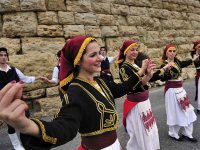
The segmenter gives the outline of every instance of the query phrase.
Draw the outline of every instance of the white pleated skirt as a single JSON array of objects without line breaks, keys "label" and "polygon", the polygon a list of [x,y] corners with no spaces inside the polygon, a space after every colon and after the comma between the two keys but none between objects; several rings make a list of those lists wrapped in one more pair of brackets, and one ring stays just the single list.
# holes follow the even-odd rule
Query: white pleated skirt
[{"label": "white pleated skirt", "polygon": [[174,88],[170,88],[166,91],[165,96],[165,104],[167,119],[167,125],[173,125],[184,126],[188,126],[197,119],[196,114],[195,115],[194,111],[189,112],[188,115],[185,114],[182,109],[176,97]]},{"label": "white pleated skirt", "polygon": [[[151,135],[147,134],[147,132],[141,117],[140,116],[140,107],[143,105],[147,105],[144,103],[150,103],[149,99],[145,101],[139,103],[133,108],[132,109],[127,116],[126,120],[127,128],[126,128],[130,138],[127,144],[127,150],[155,150],[160,149],[159,137],[158,133],[158,129],[155,121],[153,128],[151,130]],[[151,105],[150,108],[151,110]]]}]

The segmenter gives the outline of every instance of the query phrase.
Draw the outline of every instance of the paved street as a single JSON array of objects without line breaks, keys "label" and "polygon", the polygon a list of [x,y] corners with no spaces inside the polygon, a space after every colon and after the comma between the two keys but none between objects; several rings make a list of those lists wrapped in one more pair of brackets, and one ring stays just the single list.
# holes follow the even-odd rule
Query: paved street
[{"label": "paved street", "polygon": [[[180,142],[174,141],[168,137],[168,127],[166,124],[166,117],[164,103],[163,91],[163,87],[159,87],[159,88],[152,89],[150,92],[150,98],[152,106],[156,119],[159,130],[159,131],[161,150],[175,150],[173,149],[180,150],[198,150],[200,149],[200,118],[199,120],[200,115],[199,114],[198,119],[194,124],[194,137],[196,137],[199,141],[199,142],[194,144],[187,141],[184,141]],[[6,126],[2,127],[0,127],[0,150],[11,150],[10,144],[6,131]],[[198,104],[194,101],[194,96],[195,91],[194,82],[193,80],[189,80],[184,83],[185,88],[194,107]],[[52,149],[55,150],[76,150],[76,149],[80,143],[80,141],[79,134],[74,140],[69,143],[59,147]],[[125,132],[123,127],[120,121],[120,125],[118,130],[118,134],[119,140],[124,150],[126,149],[125,146],[127,142],[128,138],[128,136]],[[122,116],[122,107],[123,101],[122,99],[118,99],[117,101],[116,99],[116,105],[120,116],[120,120]]]}]

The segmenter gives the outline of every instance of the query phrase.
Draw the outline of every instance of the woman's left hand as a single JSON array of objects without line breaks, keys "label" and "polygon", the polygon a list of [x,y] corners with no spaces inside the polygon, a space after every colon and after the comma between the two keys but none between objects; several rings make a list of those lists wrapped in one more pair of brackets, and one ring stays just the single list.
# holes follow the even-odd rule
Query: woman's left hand
[{"label": "woman's left hand", "polygon": [[8,83],[0,92],[0,120],[2,120],[13,127],[23,132],[26,130],[30,123],[30,121],[25,115],[25,110],[29,109],[28,108],[27,104],[22,100],[20,99],[22,95],[23,85],[21,82],[17,83],[13,82],[14,83]]}]

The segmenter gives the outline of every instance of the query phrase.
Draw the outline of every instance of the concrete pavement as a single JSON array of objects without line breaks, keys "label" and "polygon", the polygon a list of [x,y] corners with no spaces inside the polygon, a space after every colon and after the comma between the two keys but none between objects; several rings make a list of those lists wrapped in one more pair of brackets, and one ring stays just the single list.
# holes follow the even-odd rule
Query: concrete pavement
[{"label": "concrete pavement", "polygon": [[[198,115],[198,119],[194,124],[194,137],[196,137],[199,141],[198,143],[193,143],[186,141],[179,142],[175,141],[174,141],[168,137],[168,127],[166,124],[166,118],[164,102],[163,91],[163,87],[157,87],[159,88],[151,89],[150,92],[150,98],[152,106],[152,108],[154,112],[158,127],[160,140],[161,150],[172,150],[176,149],[177,150],[198,150],[200,149],[200,118],[199,120],[200,115]],[[120,117],[120,125],[118,129],[118,134],[119,140],[123,148],[123,150],[125,150],[126,145],[128,138],[128,136],[126,132],[125,132],[121,122],[122,117],[122,113],[123,99],[125,98],[121,98],[116,100],[116,104]],[[7,130],[5,125],[2,127],[0,127],[0,150],[11,150],[11,148],[9,140],[6,131]],[[194,107],[198,104],[194,101],[195,91],[194,81],[193,80],[189,80],[184,83],[185,88]],[[79,134],[75,139],[70,142],[66,144],[52,149],[55,150],[76,150],[79,144],[80,144],[80,141]]]}]

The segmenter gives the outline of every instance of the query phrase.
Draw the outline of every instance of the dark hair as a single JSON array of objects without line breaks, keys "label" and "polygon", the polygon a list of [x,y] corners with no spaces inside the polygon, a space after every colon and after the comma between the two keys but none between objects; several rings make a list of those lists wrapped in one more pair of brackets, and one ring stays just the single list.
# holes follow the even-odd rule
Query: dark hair
[{"label": "dark hair", "polygon": [[0,51],[4,51],[7,52],[7,49],[3,47],[0,47]]},{"label": "dark hair", "polygon": [[89,44],[94,42],[98,42],[95,40],[91,40],[87,45],[83,52],[80,60],[82,60],[83,56],[86,52],[86,49]]},{"label": "dark hair", "polygon": [[191,51],[190,53],[192,58],[196,53],[196,51]]},{"label": "dark hair", "polygon": [[142,62],[144,59],[148,59],[149,57],[146,53],[142,52],[139,52],[137,57],[135,61],[135,62],[140,68],[142,66]]},{"label": "dark hair", "polygon": [[57,55],[58,58],[60,58],[61,54],[61,50],[59,50],[56,55]]},{"label": "dark hair", "polygon": [[[74,69],[74,76],[77,77],[79,73],[80,70],[80,66],[78,65],[76,65]],[[83,60],[83,56],[86,52],[86,50],[85,48],[80,59],[81,62]],[[88,44],[95,42],[98,42],[95,40],[91,40]],[[86,47],[87,49],[87,46]]]},{"label": "dark hair", "polygon": [[9,57],[7,49],[4,47],[0,47],[0,51],[6,52],[8,59],[9,61]]},{"label": "dark hair", "polygon": [[107,47],[105,46],[101,46],[100,49],[101,51],[102,48],[105,49],[106,53],[107,51]]}]

